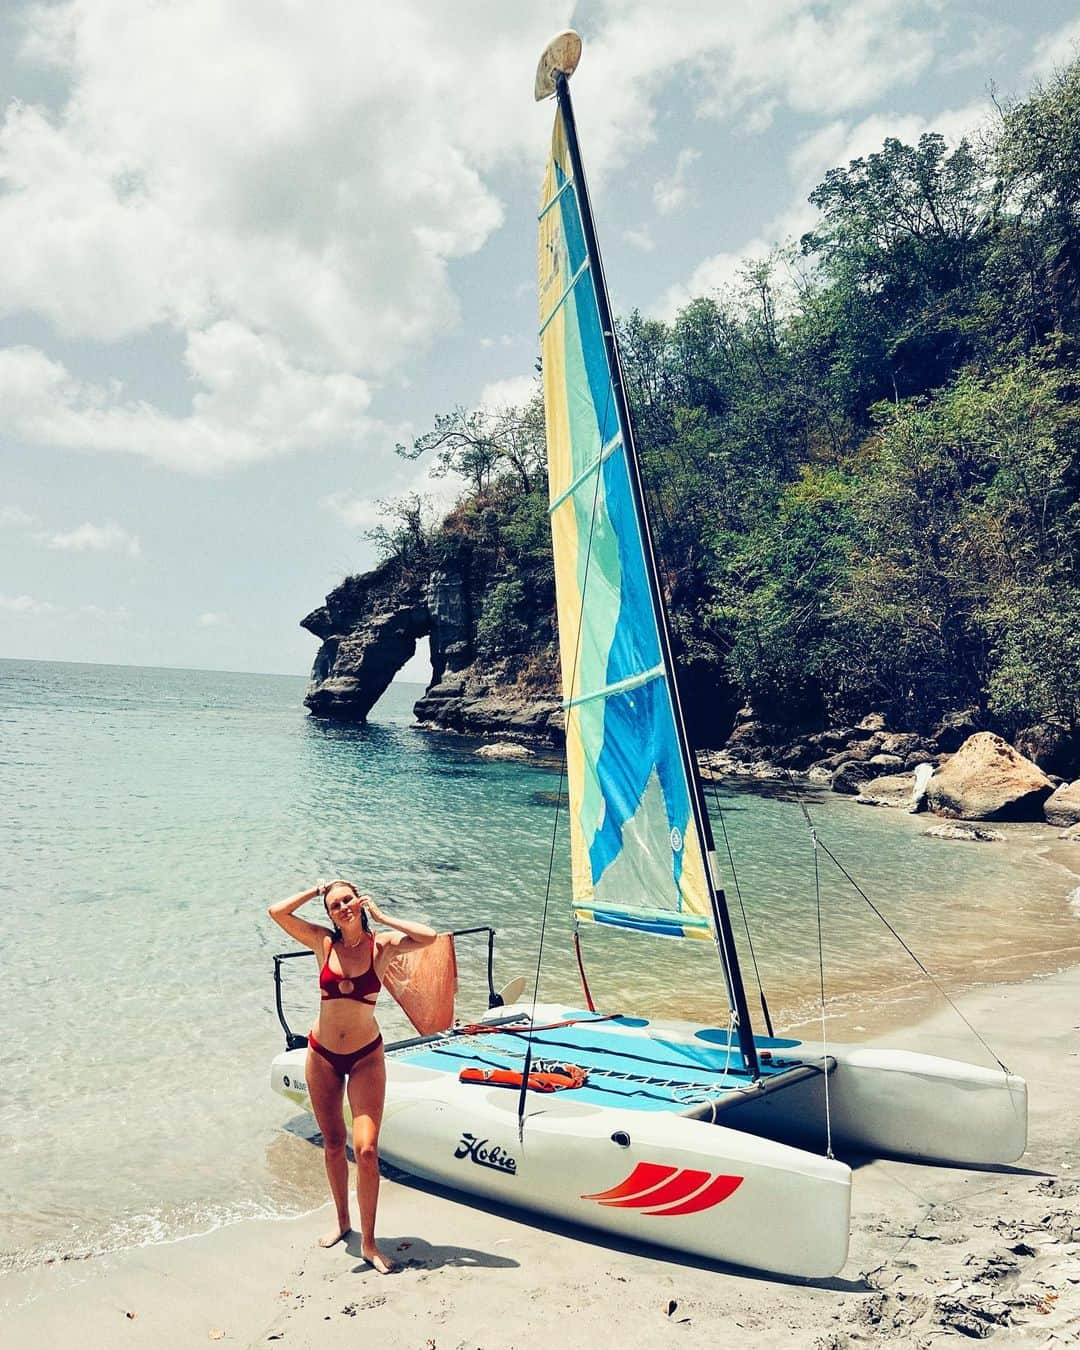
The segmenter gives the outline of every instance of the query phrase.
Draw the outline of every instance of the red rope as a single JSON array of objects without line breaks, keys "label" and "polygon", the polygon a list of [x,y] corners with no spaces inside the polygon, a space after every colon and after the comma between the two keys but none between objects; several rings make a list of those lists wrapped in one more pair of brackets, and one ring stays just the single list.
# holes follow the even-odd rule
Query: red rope
[{"label": "red rope", "polygon": [[579,935],[576,930],[573,936],[574,948],[584,993],[586,1004],[589,1011],[595,1013],[596,1009],[591,994],[587,980],[582,957]]}]

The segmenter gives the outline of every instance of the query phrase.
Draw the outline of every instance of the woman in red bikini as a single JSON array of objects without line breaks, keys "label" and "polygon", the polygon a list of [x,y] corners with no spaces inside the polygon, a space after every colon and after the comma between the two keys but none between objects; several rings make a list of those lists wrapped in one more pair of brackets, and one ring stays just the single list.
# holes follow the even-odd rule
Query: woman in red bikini
[{"label": "woman in red bikini", "polygon": [[[353,1140],[361,1230],[361,1253],[381,1273],[390,1273],[394,1264],[376,1247],[375,1220],[379,1185],[377,1145],[385,1095],[385,1068],[381,1036],[373,1010],[381,985],[377,969],[386,955],[428,946],[438,935],[427,925],[396,920],[384,915],[369,896],[361,895],[351,883],[339,880],[301,892],[271,906],[268,913],[289,935],[312,950],[320,960],[319,982],[321,998],[317,1018],[308,1038],[306,1081],[314,1112],[323,1137],[325,1166],[337,1214],[337,1228],[319,1241],[321,1246],[332,1246],[350,1232],[348,1169],[343,1103],[346,1091],[353,1120]],[[320,896],[334,931],[297,917],[297,909]],[[370,929],[373,921],[397,932],[377,935]]]}]

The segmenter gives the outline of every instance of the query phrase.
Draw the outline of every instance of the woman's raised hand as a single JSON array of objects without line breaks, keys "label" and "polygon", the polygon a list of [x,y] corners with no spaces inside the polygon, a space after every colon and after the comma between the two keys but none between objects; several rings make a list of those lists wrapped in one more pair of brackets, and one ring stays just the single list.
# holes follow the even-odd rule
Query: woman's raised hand
[{"label": "woman's raised hand", "polygon": [[359,902],[362,908],[367,911],[371,918],[375,921],[381,923],[385,923],[386,921],[373,898],[367,895],[360,895]]}]

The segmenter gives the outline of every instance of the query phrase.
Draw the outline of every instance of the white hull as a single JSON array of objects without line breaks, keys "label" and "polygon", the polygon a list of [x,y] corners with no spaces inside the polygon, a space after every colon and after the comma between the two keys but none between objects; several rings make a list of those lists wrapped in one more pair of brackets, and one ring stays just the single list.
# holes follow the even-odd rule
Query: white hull
[{"label": "white hull", "polygon": [[[407,1049],[387,1055],[387,1100],[379,1151],[388,1162],[414,1175],[489,1199],[719,1261],[800,1277],[823,1278],[840,1271],[847,1257],[851,1174],[847,1165],[777,1139],[799,1139],[818,1144],[824,1137],[824,1082],[820,1046],[787,1041],[783,1058],[817,1067],[801,1080],[758,1096],[749,1085],[715,1096],[705,1105],[643,1111],[621,1102],[599,1105],[574,1090],[530,1095],[523,1141],[518,1134],[516,1090],[459,1083],[456,1064],[440,1069],[409,1062],[417,1053]],[[1020,1156],[1026,1144],[1026,1089],[1022,1080],[966,1064],[903,1052],[829,1047],[836,1066],[828,1079],[833,1138],[835,1146],[954,1163],[1004,1163]],[[656,1021],[635,1026],[604,1025],[605,1033],[627,1038],[627,1048],[672,1044],[701,1050],[700,1028],[685,1023]],[[272,1087],[310,1110],[304,1079],[304,1049],[279,1054],[272,1066]],[[567,1015],[561,1007],[537,1007],[538,1025]]]}]

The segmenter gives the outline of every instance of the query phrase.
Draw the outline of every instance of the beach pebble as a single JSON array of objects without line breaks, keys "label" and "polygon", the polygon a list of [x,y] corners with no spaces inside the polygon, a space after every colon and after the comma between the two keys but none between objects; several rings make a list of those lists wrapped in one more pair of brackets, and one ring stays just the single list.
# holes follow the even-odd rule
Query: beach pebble
[{"label": "beach pebble", "polygon": [[932,838],[951,840],[987,842],[1000,841],[1006,837],[1002,832],[992,829],[976,828],[971,826],[952,824],[944,824],[923,831],[924,836]]}]

